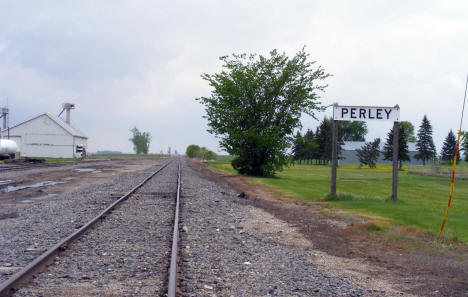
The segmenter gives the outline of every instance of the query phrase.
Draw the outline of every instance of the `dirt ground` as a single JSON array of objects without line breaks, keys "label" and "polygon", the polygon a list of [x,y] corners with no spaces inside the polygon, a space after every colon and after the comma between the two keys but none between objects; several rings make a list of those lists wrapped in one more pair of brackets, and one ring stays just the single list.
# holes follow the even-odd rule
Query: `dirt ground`
[{"label": "dirt ground", "polygon": [[10,171],[0,172],[0,219],[15,216],[15,212],[10,211],[18,204],[33,204],[35,200],[42,199],[46,199],[52,195],[60,195],[91,184],[101,184],[111,181],[117,176],[123,173],[148,168],[161,162],[161,160],[155,159],[130,159],[104,160],[96,161],[92,160],[75,163],[67,163],[52,167],[20,169]]},{"label": "dirt ground", "polygon": [[233,189],[238,192],[247,194],[245,198],[239,198],[239,203],[251,205],[261,209],[297,228],[306,239],[313,243],[313,248],[332,256],[342,257],[343,263],[347,263],[351,260],[361,261],[363,269],[359,272],[367,273],[368,278],[382,279],[394,285],[397,289],[407,293],[422,296],[468,296],[468,250],[464,244],[455,245],[437,241],[435,237],[430,235],[411,234],[411,228],[404,230],[371,231],[368,227],[370,222],[363,218],[343,213],[330,212],[326,211],[318,204],[310,203],[306,205],[293,202],[263,187],[247,185],[242,176],[233,176],[213,171],[204,164],[196,161],[189,161],[189,165],[203,177],[224,187]]}]

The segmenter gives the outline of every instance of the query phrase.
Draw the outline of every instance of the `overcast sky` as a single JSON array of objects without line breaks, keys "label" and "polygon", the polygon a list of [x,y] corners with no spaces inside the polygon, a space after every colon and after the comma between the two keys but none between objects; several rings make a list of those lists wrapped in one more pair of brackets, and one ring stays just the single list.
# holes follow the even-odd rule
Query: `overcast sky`
[{"label": "overcast sky", "polygon": [[[201,73],[213,73],[220,70],[219,56],[242,52],[266,54],[275,48],[292,56],[305,45],[312,58],[333,76],[327,79],[328,87],[320,100],[325,104],[394,106],[400,104],[402,120],[411,121],[417,130],[425,113],[433,125],[435,142],[439,153],[443,140],[450,129],[458,130],[468,64],[468,1],[252,1],[164,1],[114,0],[46,1],[0,0],[0,105],[10,107],[10,126],[43,112],[60,113],[62,102],[76,103],[76,109],[72,111],[72,125],[88,135],[88,151],[107,150],[132,151],[130,130],[133,126],[152,134],[151,152],[166,151],[168,146],[183,153],[187,145],[194,143],[219,151],[217,140],[207,132],[203,106],[193,99],[210,94],[210,88],[200,77]],[[368,141],[378,136],[384,138],[393,123],[388,122],[381,124],[369,123]],[[304,129],[317,127],[318,122],[305,116],[303,120]],[[331,116],[331,108],[326,114]]]}]

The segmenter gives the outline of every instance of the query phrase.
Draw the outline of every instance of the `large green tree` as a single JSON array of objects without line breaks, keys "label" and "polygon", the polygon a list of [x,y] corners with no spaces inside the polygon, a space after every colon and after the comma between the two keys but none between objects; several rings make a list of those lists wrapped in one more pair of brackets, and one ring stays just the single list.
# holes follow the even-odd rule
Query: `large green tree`
[{"label": "large green tree", "polygon": [[270,52],[269,56],[241,54],[221,57],[222,69],[219,73],[202,75],[212,88],[210,97],[197,98],[205,107],[209,127],[208,131],[216,135],[220,140],[220,144],[229,154],[237,156],[232,161],[233,167],[240,173],[260,176],[273,175],[277,170],[281,170],[290,160],[287,150],[293,142],[293,131],[301,127],[300,118],[303,113],[313,116],[315,111],[320,109],[320,105],[318,92],[324,91],[326,85],[319,83],[328,76],[320,66],[315,67],[315,62],[309,60],[309,55],[303,49],[291,58],[274,50]]},{"label": "large green tree", "polygon": [[433,160],[436,156],[436,151],[435,146],[433,141],[432,132],[433,134],[432,126],[426,115],[424,115],[420,126],[418,130],[416,146],[418,152],[415,156],[416,159],[422,160],[424,166],[428,160]]},{"label": "large green tree", "polygon": [[133,143],[135,153],[138,154],[148,154],[149,149],[149,145],[151,141],[151,136],[149,132],[140,132],[135,126],[131,131],[133,135],[132,138],[128,139]]},{"label": "large green tree", "polygon": [[[455,154],[457,141],[455,136],[451,129],[450,130],[444,141],[441,151],[440,156],[441,159],[450,163],[453,163]],[[460,155],[458,150],[457,153],[457,163],[460,159]]]},{"label": "large green tree", "polygon": [[[403,125],[399,125],[398,142],[398,159],[400,170],[402,167],[402,161],[410,161],[410,158],[408,148],[408,129]],[[383,152],[384,160],[389,160],[390,162],[393,158],[393,139],[394,131],[393,133],[393,126],[387,135],[386,142],[384,146]]]}]

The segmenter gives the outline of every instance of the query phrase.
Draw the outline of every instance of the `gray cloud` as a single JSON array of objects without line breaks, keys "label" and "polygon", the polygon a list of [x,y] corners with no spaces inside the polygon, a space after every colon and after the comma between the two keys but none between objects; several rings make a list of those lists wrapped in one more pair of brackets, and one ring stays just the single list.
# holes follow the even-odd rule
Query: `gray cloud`
[{"label": "gray cloud", "polygon": [[[216,149],[218,141],[206,132],[203,107],[193,99],[209,93],[208,85],[199,78],[202,72],[213,73],[221,68],[217,57],[235,52],[256,52],[264,54],[274,48],[293,54],[305,44],[312,58],[334,75],[328,81],[329,87],[321,100],[326,104],[337,101],[343,104],[370,105],[401,105],[402,120],[410,120],[417,128],[425,112],[432,121],[438,148],[449,129],[457,129],[467,67],[467,42],[468,21],[463,13],[468,7],[464,1],[377,1],[214,1],[5,1],[0,4],[0,105],[9,97],[12,124],[44,111],[60,112],[60,103],[70,100],[78,105],[72,116],[73,123],[90,137],[90,150],[111,149],[131,151],[129,130],[134,126],[153,135],[152,151],[166,150],[169,145],[183,152],[187,144],[196,143]],[[369,124],[369,138],[385,136],[391,124]],[[304,127],[315,127],[318,123],[304,116]]]}]

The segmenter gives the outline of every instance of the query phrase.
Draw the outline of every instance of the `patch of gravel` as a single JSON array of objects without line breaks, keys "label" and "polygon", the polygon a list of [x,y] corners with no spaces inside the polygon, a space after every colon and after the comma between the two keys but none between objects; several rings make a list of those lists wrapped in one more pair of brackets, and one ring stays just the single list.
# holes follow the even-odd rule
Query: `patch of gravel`
[{"label": "patch of gravel", "polygon": [[154,177],[131,197],[120,205],[100,223],[71,245],[69,249],[49,267],[46,272],[42,273],[35,278],[30,286],[20,289],[14,296],[162,296],[166,290],[166,282],[170,251],[177,180],[177,162],[173,162]]},{"label": "patch of gravel", "polygon": [[[94,160],[96,161],[74,162],[52,163],[30,165],[26,164],[24,168],[20,168],[11,170],[8,170],[8,166],[0,167],[0,172],[1,176],[0,180],[7,180],[12,178],[16,178],[26,174],[44,174],[48,172],[52,172],[60,170],[68,170],[76,168],[90,167],[103,164],[109,165],[114,164],[118,166],[118,162],[114,161],[106,160]],[[18,164],[13,166],[19,166]]]},{"label": "patch of gravel", "polygon": [[[105,208],[112,202],[131,189],[140,182],[160,165],[156,165],[150,168],[120,175],[116,179],[109,183],[90,185],[67,194],[36,201],[30,204],[18,204],[7,211],[5,217],[0,220],[0,282],[5,280],[32,260],[53,245],[60,239],[79,228]],[[161,165],[167,161],[160,160]]]},{"label": "patch of gravel", "polygon": [[372,270],[358,261],[354,262],[340,258],[331,256],[313,249],[313,243],[306,240],[291,226],[256,208],[240,203],[236,193],[222,188],[213,183],[201,178],[186,165],[182,177],[182,207],[181,260],[180,286],[184,296],[409,296],[393,289],[391,285],[384,282],[372,280]]}]

